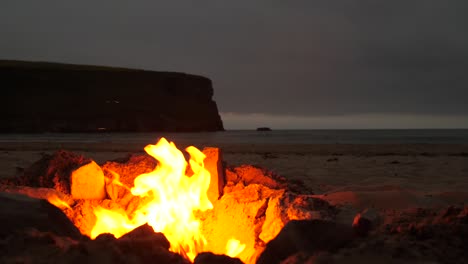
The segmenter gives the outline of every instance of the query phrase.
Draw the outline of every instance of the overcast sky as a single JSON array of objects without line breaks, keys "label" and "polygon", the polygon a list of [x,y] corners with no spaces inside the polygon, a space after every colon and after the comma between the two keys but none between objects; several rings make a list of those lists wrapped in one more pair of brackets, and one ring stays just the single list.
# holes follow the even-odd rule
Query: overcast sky
[{"label": "overcast sky", "polygon": [[308,0],[182,1],[112,1],[36,1],[2,0],[0,4],[0,58],[106,65],[168,71],[179,71],[207,76],[213,80],[215,97],[227,128],[247,128],[263,125],[282,128],[468,127],[468,10],[468,1],[464,0],[390,0],[330,1]]}]

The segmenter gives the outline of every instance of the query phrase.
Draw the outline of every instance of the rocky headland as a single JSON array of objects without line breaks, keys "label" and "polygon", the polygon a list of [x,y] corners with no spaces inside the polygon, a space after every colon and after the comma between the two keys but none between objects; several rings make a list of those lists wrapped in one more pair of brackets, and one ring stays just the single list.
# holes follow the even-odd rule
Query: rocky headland
[{"label": "rocky headland", "polygon": [[219,115],[216,103],[213,99],[213,89],[211,80],[205,77],[175,72],[160,72],[120,68],[36,62],[10,61],[0,60],[0,84],[2,88],[0,133],[77,132],[154,132],[158,131],[175,132],[223,131],[222,121]]}]

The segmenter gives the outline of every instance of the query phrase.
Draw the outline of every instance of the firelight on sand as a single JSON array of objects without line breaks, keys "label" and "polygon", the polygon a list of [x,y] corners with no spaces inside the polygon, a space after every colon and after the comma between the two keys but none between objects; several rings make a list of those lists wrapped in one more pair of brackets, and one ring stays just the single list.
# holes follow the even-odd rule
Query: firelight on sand
[{"label": "firelight on sand", "polygon": [[48,202],[52,204],[57,207],[62,209],[65,208],[71,209],[70,205],[66,203],[66,202],[62,200],[56,195],[52,195],[47,198]]},{"label": "firelight on sand", "polygon": [[[191,155],[188,164],[182,152],[176,148],[174,143],[161,138],[156,145],[149,145],[144,148],[147,153],[158,160],[158,165],[153,172],[140,175],[134,180],[134,185],[131,189],[132,194],[141,198],[141,202],[136,210],[129,216],[124,210],[111,210],[98,207],[94,210],[97,220],[91,232],[92,239],[103,233],[111,233],[117,238],[146,223],[153,227],[155,232],[162,232],[170,242],[171,246],[170,250],[184,256],[193,261],[197,254],[209,250],[209,245],[200,230],[201,220],[194,215],[196,211],[204,211],[212,209],[213,205],[208,198],[207,193],[210,183],[210,173],[204,167],[205,155],[192,145],[185,150]],[[234,257],[241,253],[246,247],[234,238],[230,238],[226,246],[226,250],[223,254]],[[186,170],[189,163],[190,169]]]}]

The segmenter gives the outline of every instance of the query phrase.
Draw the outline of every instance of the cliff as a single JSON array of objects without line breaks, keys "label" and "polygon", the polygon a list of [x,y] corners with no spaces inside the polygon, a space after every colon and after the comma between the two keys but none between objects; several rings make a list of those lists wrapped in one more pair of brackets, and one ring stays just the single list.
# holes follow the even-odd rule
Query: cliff
[{"label": "cliff", "polygon": [[0,84],[1,90],[0,117],[1,115],[0,132],[7,133],[34,132],[96,132],[100,131],[123,132],[151,132],[156,131],[179,132],[217,131],[224,129],[215,103],[212,98],[213,92],[211,80],[205,77],[173,72],[159,72],[118,68],[51,63],[11,61],[0,61]]}]

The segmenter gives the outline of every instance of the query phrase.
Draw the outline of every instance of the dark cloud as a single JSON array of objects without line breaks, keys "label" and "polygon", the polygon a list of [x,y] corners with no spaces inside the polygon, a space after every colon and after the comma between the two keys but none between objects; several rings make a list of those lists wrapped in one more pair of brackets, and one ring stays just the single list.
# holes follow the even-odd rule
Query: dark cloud
[{"label": "dark cloud", "polygon": [[225,112],[282,114],[287,115],[315,115],[388,113],[468,115],[468,103],[468,35],[465,28],[468,23],[468,2],[455,0],[397,1],[368,0],[360,1],[244,1],[173,1],[161,5],[154,1],[84,1],[74,2],[52,1],[3,1],[0,5],[0,58],[41,60],[134,67],[156,70],[182,71],[205,75],[214,80],[215,96],[221,111]]}]

